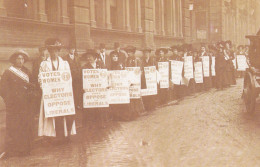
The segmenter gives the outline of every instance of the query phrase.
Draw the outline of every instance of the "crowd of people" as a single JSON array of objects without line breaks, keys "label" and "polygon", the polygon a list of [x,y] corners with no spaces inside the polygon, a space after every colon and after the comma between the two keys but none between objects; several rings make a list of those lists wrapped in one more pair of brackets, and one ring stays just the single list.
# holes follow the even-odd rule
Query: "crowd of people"
[{"label": "crowd of people", "polygon": [[[5,151],[0,157],[26,155],[30,154],[32,139],[32,120],[35,113],[39,116],[38,136],[49,136],[55,138],[56,143],[65,141],[69,141],[71,135],[76,134],[77,119],[82,119],[82,126],[87,129],[97,130],[97,128],[104,128],[112,121],[129,121],[154,110],[159,106],[165,105],[174,100],[178,101],[189,95],[198,92],[210,90],[212,88],[222,89],[236,84],[236,77],[242,77],[242,72],[236,70],[237,66],[236,55],[248,55],[248,47],[240,45],[236,48],[233,47],[231,41],[221,41],[215,44],[207,45],[202,44],[198,51],[190,44],[175,45],[170,47],[162,47],[155,50],[151,48],[147,47],[139,49],[133,46],[128,46],[122,49],[117,41],[114,45],[114,51],[107,52],[105,44],[101,43],[98,48],[88,50],[79,56],[74,46],[68,47],[69,53],[61,57],[60,51],[63,47],[61,41],[55,38],[46,39],[44,47],[39,48],[39,57],[33,62],[32,73],[24,65],[29,59],[29,55],[23,50],[19,50],[12,54],[9,60],[12,66],[5,70],[1,78],[0,85],[0,95],[4,100],[6,107],[6,126]],[[87,69],[106,69],[109,71],[120,70],[124,70],[128,67],[140,67],[140,85],[141,89],[148,89],[147,80],[145,70],[146,67],[155,67],[158,73],[158,62],[168,62],[169,66],[168,71],[168,78],[169,86],[165,88],[160,86],[160,81],[157,82],[157,94],[148,95],[137,98],[130,99],[130,103],[118,104],[111,104],[107,107],[91,108],[84,108],[83,103],[83,95],[85,92],[83,88],[83,77],[82,70]],[[41,80],[39,77],[40,73],[52,71],[63,71],[65,70],[70,71],[72,79],[72,86],[75,109],[75,114],[55,117],[45,117],[45,111]],[[195,77],[186,78],[184,65],[182,69],[179,83],[173,82],[172,74],[173,70],[171,65],[173,61],[185,62],[187,57],[192,57],[192,63],[193,73],[196,73],[195,63],[203,63],[205,56],[208,60],[209,75],[204,75],[202,81],[197,82]],[[136,56],[136,50],[140,50],[143,56]],[[129,88],[134,84],[129,81]],[[107,90],[111,89],[111,85],[108,84]],[[206,69],[206,66],[202,68]]]}]

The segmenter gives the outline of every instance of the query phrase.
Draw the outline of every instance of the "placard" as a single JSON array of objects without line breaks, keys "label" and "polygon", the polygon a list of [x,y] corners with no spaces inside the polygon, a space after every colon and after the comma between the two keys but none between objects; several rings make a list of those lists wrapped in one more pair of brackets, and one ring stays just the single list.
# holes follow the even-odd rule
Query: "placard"
[{"label": "placard", "polygon": [[108,74],[107,69],[83,69],[83,87],[84,91],[83,98],[83,108],[94,108],[105,107],[109,107],[108,98],[108,89],[107,91],[108,83]]},{"label": "placard", "polygon": [[184,63],[181,61],[179,61],[171,60],[171,73],[172,81],[175,85],[179,85],[181,84],[182,76],[183,67]]},{"label": "placard", "polygon": [[195,82],[198,83],[203,83],[203,72],[202,68],[203,70],[202,66],[202,62],[195,62],[194,65],[195,71],[194,72]]},{"label": "placard", "polygon": [[158,62],[158,71],[160,74],[160,88],[169,88],[169,62]]},{"label": "placard", "polygon": [[237,71],[246,71],[246,68],[248,68],[248,65],[246,60],[246,56],[244,55],[237,55]]},{"label": "placard", "polygon": [[109,72],[109,76],[110,86],[111,86],[109,90],[109,104],[125,104],[130,103],[130,96],[129,92],[130,80],[128,77],[128,71],[124,70],[115,70],[111,71],[107,71]]},{"label": "placard", "polygon": [[203,73],[204,77],[209,77],[210,76],[209,61],[209,56],[202,56],[203,69]]},{"label": "placard", "polygon": [[141,89],[141,95],[143,96],[156,95],[157,93],[157,78],[156,71],[157,71],[155,66],[150,66],[148,67],[144,67],[144,68],[146,83],[147,88],[145,89]]},{"label": "placard", "polygon": [[130,99],[137,99],[141,98],[141,72],[140,67],[126,67],[127,72],[128,70],[128,75],[131,82],[131,85],[129,89]]},{"label": "placard", "polygon": [[184,77],[188,79],[188,80],[192,78],[194,78],[193,65],[193,57],[191,56],[186,56],[184,59]]},{"label": "placard", "polygon": [[212,57],[211,70],[211,74],[212,76],[216,76],[215,65],[215,57]]},{"label": "placard", "polygon": [[46,118],[51,117],[63,116],[68,115],[73,115],[75,114],[75,110],[73,94],[72,83],[71,75],[70,71],[52,71],[48,72],[42,72],[40,73],[40,77],[42,89],[44,106],[45,116]]}]

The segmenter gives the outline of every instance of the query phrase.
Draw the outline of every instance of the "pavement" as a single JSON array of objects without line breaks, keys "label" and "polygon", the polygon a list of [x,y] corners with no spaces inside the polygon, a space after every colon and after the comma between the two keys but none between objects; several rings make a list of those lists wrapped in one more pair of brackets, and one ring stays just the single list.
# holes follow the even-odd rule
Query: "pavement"
[{"label": "pavement", "polygon": [[35,144],[30,156],[24,157],[14,157],[0,162],[1,167],[25,166],[62,167],[72,166],[83,167],[108,167],[112,166],[119,167],[171,167],[175,166],[186,167],[223,167],[260,167],[260,111],[250,114],[246,112],[241,96],[242,92],[242,81],[240,78],[237,85],[231,87],[220,91],[213,89],[186,97],[177,104],[170,104],[159,108],[133,121],[125,122],[112,122],[104,129],[89,129],[79,128],[77,135],[72,137],[71,142],[58,145],[54,145],[49,139],[40,140]]}]

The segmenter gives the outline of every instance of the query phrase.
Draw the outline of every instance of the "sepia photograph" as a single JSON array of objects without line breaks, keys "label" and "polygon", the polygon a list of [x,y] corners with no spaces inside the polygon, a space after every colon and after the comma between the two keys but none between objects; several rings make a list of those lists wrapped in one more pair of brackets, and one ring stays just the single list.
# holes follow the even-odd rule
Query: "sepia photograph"
[{"label": "sepia photograph", "polygon": [[260,0],[0,0],[0,167],[260,167],[260,161]]}]

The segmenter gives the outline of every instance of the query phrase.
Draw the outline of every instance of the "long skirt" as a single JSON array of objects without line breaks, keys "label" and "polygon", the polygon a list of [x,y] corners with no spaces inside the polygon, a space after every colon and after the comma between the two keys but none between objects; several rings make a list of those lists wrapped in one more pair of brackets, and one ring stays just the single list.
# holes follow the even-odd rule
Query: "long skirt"
[{"label": "long skirt", "polygon": [[145,110],[147,111],[151,111],[155,109],[156,107],[156,95],[151,95],[149,96],[142,96],[142,98]]},{"label": "long skirt", "polygon": [[107,113],[109,109],[108,107],[106,108],[93,108],[83,109],[82,117],[82,121],[83,127],[91,129],[96,128],[101,128],[105,126],[106,120],[106,111]]},{"label": "long skirt", "polygon": [[134,119],[143,114],[141,113],[144,113],[144,105],[142,99],[143,98],[138,98],[140,99],[130,99],[129,111],[131,115],[131,119]]},{"label": "long skirt", "polygon": [[129,111],[129,104],[111,104],[110,107],[110,109],[109,109],[112,114],[112,117],[113,121],[127,121],[131,119],[131,113]]},{"label": "long skirt", "polygon": [[212,88],[212,82],[211,77],[205,77],[203,78],[204,84],[203,83],[204,87],[204,90],[210,90],[208,89]]},{"label": "long skirt", "polygon": [[195,81],[192,77],[189,82],[187,93],[187,95],[190,95],[196,92]]},{"label": "long skirt", "polygon": [[167,88],[160,88],[159,87],[158,92],[157,98],[158,96],[157,100],[158,98],[158,103],[159,105],[163,105],[167,103],[169,100],[169,89]]},{"label": "long skirt", "polygon": [[15,113],[7,109],[6,120],[6,128],[5,145],[5,149],[8,154],[16,156],[17,155],[25,155],[29,153],[31,149],[32,137],[32,120],[31,115],[29,112],[25,112]]}]

